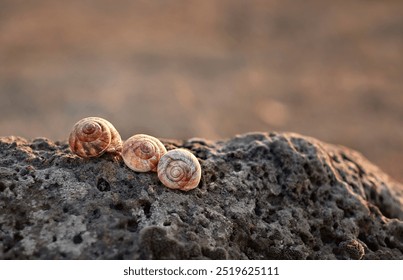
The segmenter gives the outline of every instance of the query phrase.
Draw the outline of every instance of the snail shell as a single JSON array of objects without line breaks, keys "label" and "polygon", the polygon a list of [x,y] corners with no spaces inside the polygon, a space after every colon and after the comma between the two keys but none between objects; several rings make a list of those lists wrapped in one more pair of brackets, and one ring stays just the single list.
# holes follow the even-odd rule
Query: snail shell
[{"label": "snail shell", "polygon": [[106,120],[98,117],[87,117],[77,122],[74,126],[69,138],[69,143],[71,151],[81,157],[84,158],[98,157],[105,153],[109,153],[117,155],[122,151],[122,141],[118,132],[112,124]]},{"label": "snail shell", "polygon": [[167,187],[173,189],[179,189],[183,191],[188,191],[197,187],[200,181],[201,177],[201,167],[196,157],[190,152],[184,149],[175,149],[168,152],[160,159],[157,170],[160,181]]},{"label": "snail shell", "polygon": [[165,146],[155,137],[143,134],[138,134],[131,137],[125,141],[123,145],[122,156],[125,163],[129,168],[135,171],[139,172],[156,171],[158,163],[161,157],[167,152]]}]

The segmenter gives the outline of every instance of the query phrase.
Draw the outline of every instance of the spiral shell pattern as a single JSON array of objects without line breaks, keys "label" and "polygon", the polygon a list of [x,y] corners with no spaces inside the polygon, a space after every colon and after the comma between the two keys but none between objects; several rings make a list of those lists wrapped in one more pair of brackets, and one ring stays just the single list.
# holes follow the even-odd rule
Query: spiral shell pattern
[{"label": "spiral shell pattern", "polygon": [[178,189],[184,191],[188,191],[197,187],[200,181],[201,177],[201,167],[196,157],[190,152],[184,149],[176,149],[168,152],[160,159],[157,170],[160,181],[167,187],[173,189]]},{"label": "spiral shell pattern", "polygon": [[155,137],[143,134],[138,134],[131,137],[124,142],[123,147],[122,156],[125,163],[129,168],[135,171],[140,172],[156,171],[158,163],[161,157],[167,152],[165,146]]},{"label": "spiral shell pattern", "polygon": [[105,153],[120,154],[122,147],[122,141],[120,135],[112,124],[106,120],[98,117],[87,117],[77,122],[74,126],[69,138],[69,143],[71,151],[81,157],[84,158],[98,157]]}]

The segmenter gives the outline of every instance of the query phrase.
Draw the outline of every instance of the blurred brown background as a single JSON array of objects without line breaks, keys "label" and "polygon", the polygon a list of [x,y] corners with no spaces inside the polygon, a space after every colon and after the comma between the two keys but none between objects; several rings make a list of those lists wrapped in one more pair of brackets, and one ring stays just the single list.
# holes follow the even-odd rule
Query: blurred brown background
[{"label": "blurred brown background", "polygon": [[0,135],[17,135],[29,138],[41,136],[64,141],[74,123],[84,116],[100,116],[109,119],[126,139],[134,133],[148,133],[158,137],[171,138],[205,137],[213,139],[226,138],[249,131],[292,131],[356,149],[396,179],[403,180],[403,1],[395,0],[330,1],[316,0],[219,0],[183,0],[59,1],[41,0],[34,1],[0,0]]}]

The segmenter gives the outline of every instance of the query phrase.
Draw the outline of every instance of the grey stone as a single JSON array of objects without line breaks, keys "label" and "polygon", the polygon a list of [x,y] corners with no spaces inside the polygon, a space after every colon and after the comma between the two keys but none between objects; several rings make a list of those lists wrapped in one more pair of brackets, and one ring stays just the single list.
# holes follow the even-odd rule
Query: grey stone
[{"label": "grey stone", "polygon": [[168,149],[184,146],[196,155],[202,166],[202,179],[198,188],[188,192],[167,189],[159,181],[156,173],[136,173],[125,166],[121,160],[105,156],[93,159],[82,159],[72,154],[65,142],[54,142],[41,138],[30,141],[17,137],[0,137],[0,259],[403,259],[403,186],[390,178],[355,151],[321,142],[315,139],[295,134],[256,133],[240,135],[232,139],[214,142],[202,139],[176,140],[162,140]]}]

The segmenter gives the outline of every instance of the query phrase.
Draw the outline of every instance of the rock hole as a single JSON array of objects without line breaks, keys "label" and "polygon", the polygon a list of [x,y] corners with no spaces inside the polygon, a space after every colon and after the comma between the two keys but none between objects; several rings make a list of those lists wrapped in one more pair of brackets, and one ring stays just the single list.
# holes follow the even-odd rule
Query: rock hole
[{"label": "rock hole", "polygon": [[96,208],[98,209],[93,210],[91,217],[91,221],[92,220],[98,219],[101,215],[101,213],[100,209]]},{"label": "rock hole", "polygon": [[261,175],[259,174],[260,168],[258,166],[254,165],[253,166],[252,165],[250,169],[251,171],[254,175]]},{"label": "rock hole", "polygon": [[315,192],[312,192],[310,196],[310,200],[312,201],[316,201],[317,200],[317,196]]},{"label": "rock hole", "polygon": [[235,162],[234,167],[235,172],[240,172],[242,169],[242,165],[240,163],[236,163]]},{"label": "rock hole", "polygon": [[326,228],[322,228],[320,231],[320,233],[321,239],[323,243],[332,243],[334,240],[332,233],[327,229]]},{"label": "rock hole", "polygon": [[98,190],[102,192],[106,192],[111,190],[110,185],[110,183],[106,180],[102,178],[99,178],[97,182],[97,186]]},{"label": "rock hole", "polygon": [[389,237],[386,237],[384,241],[386,242],[384,243],[388,246],[387,247],[392,249],[395,248],[394,244],[392,243]]},{"label": "rock hole", "polygon": [[306,234],[302,232],[300,233],[300,237],[304,244],[308,244],[310,241],[310,237]]},{"label": "rock hole", "polygon": [[135,232],[136,231],[138,227],[138,223],[136,219],[129,219],[127,222],[127,230],[131,232]]},{"label": "rock hole", "polygon": [[148,219],[151,215],[151,202],[147,200],[140,200],[139,203],[143,210],[145,215]]},{"label": "rock hole", "polygon": [[171,222],[169,221],[165,221],[163,224],[163,226],[170,226],[171,224]]},{"label": "rock hole", "polygon": [[377,251],[379,249],[379,245],[378,245],[376,240],[373,237],[365,235],[365,233],[361,233],[358,235],[358,239],[367,245],[368,248],[373,251]]},{"label": "rock hole", "polygon": [[63,206],[63,211],[64,213],[68,213],[69,211],[69,207],[66,205],[67,206]]},{"label": "rock hole", "polygon": [[0,192],[2,192],[6,189],[6,185],[1,181],[0,182]]},{"label": "rock hole", "polygon": [[18,234],[20,233],[15,233],[13,236],[15,243],[16,243],[22,240],[23,239],[22,235]]},{"label": "rock hole", "polygon": [[262,215],[262,211],[260,207],[258,206],[260,205],[256,205],[254,209],[254,211],[257,216],[261,216]]},{"label": "rock hole", "polygon": [[13,183],[12,182],[9,186],[9,188],[12,192],[15,188],[17,186]]},{"label": "rock hole", "polygon": [[73,242],[74,244],[78,244],[82,243],[83,239],[82,240],[81,234],[78,234],[73,237]]},{"label": "rock hole", "polygon": [[122,211],[124,209],[124,205],[120,202],[119,202],[115,204],[110,204],[110,208],[118,211]]},{"label": "rock hole", "polygon": [[46,210],[50,210],[51,208],[50,204],[46,203],[42,205],[42,209],[46,211]]},{"label": "rock hole", "polygon": [[18,230],[23,230],[25,226],[23,221],[19,219],[19,220],[16,221],[15,225],[15,229]]},{"label": "rock hole", "polygon": [[355,216],[356,212],[351,209],[347,208],[348,209],[344,209],[344,217],[349,218]]}]

